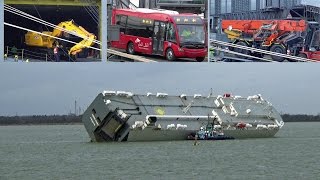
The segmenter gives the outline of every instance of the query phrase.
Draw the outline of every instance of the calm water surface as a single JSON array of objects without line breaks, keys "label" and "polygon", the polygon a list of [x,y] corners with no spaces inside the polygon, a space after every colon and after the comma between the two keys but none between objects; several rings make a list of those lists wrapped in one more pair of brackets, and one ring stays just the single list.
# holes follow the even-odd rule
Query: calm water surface
[{"label": "calm water surface", "polygon": [[320,179],[320,123],[286,123],[283,129],[273,138],[224,141],[202,141],[199,146],[193,146],[192,141],[164,142],[113,143],[90,143],[89,138],[83,126],[79,125],[35,126],[0,126],[0,179],[121,179],[242,179]]}]

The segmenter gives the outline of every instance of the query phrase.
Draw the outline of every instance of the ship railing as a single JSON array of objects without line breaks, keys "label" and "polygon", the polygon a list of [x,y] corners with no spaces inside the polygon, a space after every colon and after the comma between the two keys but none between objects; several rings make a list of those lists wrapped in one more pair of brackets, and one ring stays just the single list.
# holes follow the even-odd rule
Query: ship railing
[{"label": "ship railing", "polygon": [[32,61],[53,61],[47,53],[43,53],[35,52],[25,49],[19,49],[15,47],[6,46],[5,50],[4,59],[5,61],[9,59],[13,59],[16,62],[20,61],[19,60],[27,62]]},{"label": "ship railing", "polygon": [[217,117],[215,116],[195,116],[179,115],[148,115],[147,114],[146,119],[152,118],[156,118],[171,119],[181,119],[179,118],[184,119],[209,119],[207,118],[212,119]]}]

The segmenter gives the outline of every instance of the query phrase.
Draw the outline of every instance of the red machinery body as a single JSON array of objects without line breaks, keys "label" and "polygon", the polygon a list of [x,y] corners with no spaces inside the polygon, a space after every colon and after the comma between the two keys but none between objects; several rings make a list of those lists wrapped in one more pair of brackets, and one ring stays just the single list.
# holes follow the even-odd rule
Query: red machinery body
[{"label": "red machinery body", "polygon": [[[233,43],[240,45],[245,46],[253,47],[279,53],[288,54],[307,58],[311,59],[320,60],[320,44],[319,45],[320,39],[316,35],[319,30],[319,23],[314,23],[310,25],[310,23],[304,20],[222,20],[222,29],[226,34],[233,33]],[[273,60],[279,61],[283,61],[285,58],[277,57],[272,57]],[[240,50],[241,53],[249,54],[251,52],[244,50]],[[315,49],[311,47],[319,47]]]}]

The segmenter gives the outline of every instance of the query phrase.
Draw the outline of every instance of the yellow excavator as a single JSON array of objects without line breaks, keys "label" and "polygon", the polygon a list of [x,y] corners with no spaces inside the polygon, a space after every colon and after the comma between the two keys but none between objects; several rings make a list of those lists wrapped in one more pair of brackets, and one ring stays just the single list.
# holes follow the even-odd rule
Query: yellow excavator
[{"label": "yellow excavator", "polygon": [[[69,56],[75,57],[78,53],[79,53],[85,48],[93,46],[96,39],[96,37],[94,34],[90,33],[82,27],[75,24],[76,23],[72,20],[68,21],[62,22],[57,25],[60,28],[56,28],[52,31],[54,32],[46,31],[40,32],[43,34],[41,34],[33,32],[27,32],[25,35],[25,42],[27,46],[38,47],[53,49],[57,45],[59,45],[58,40],[54,38],[53,37],[58,37],[62,38],[71,36],[66,32],[60,29],[61,28],[62,28],[66,30],[67,31],[72,32],[72,34],[76,34],[76,35],[81,37],[83,40],[80,42],[71,47],[68,51]],[[48,36],[43,35],[44,33],[45,34],[50,35]],[[54,36],[52,37],[48,37],[50,36]]]}]

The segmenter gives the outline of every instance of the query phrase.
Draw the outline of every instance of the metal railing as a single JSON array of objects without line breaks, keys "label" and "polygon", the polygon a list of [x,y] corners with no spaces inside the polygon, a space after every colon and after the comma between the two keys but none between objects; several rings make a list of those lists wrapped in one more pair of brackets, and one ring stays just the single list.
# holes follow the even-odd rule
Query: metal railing
[{"label": "metal railing", "polygon": [[5,48],[4,61],[7,61],[8,59],[12,59],[16,62],[20,61],[19,60],[28,62],[31,61],[53,61],[53,59],[46,53],[41,53],[35,52],[25,49],[19,49],[15,47],[11,47],[7,46]]},{"label": "metal railing", "polygon": [[265,50],[260,49],[246,46],[243,46],[231,43],[220,41],[214,40],[210,40],[210,44],[211,48],[215,49],[218,51],[225,51],[225,52],[246,57],[267,61],[277,62],[278,61],[264,59],[257,57],[242,54],[221,48],[219,47],[229,47],[236,48],[262,54],[267,55],[279,57],[300,62],[319,62],[319,61],[311,59],[304,58],[296,56],[289,55],[287,54],[283,54]]}]

